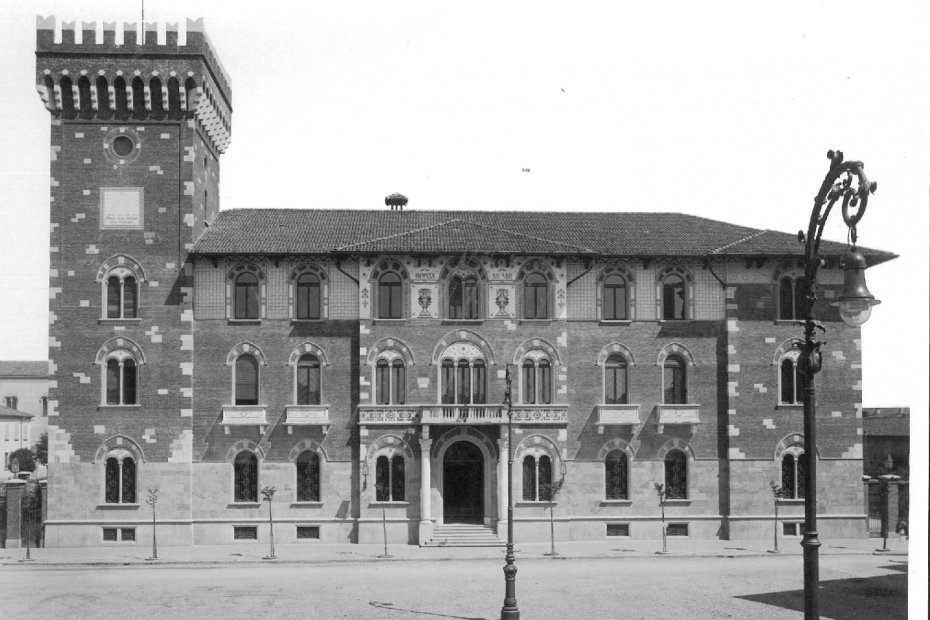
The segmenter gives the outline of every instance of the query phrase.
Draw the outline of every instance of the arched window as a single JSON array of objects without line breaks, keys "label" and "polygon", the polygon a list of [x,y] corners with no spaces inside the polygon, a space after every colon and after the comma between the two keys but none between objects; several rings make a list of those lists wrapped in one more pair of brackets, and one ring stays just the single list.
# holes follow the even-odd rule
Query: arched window
[{"label": "arched window", "polygon": [[398,358],[390,362],[386,359],[382,358],[376,362],[375,373],[376,387],[376,404],[387,405],[393,405],[406,404],[406,370],[404,362]]},{"label": "arched window", "polygon": [[149,83],[151,102],[151,109],[154,114],[159,115],[165,113],[162,86],[160,79],[156,76],[154,76],[150,79]]},{"label": "arched window", "polygon": [[61,108],[63,112],[69,115],[75,111],[75,107],[73,85],[71,78],[67,76],[63,76],[60,80],[61,102],[62,103]]},{"label": "arched window", "polygon": [[687,318],[687,291],[684,279],[680,275],[672,274],[665,277],[662,282],[662,316],[663,320],[683,320]]},{"label": "arched window", "polygon": [[296,369],[297,376],[296,381],[296,404],[301,405],[319,405],[321,402],[321,364],[319,359],[315,355],[305,354],[298,361]]},{"label": "arched window", "polygon": [[523,404],[551,404],[552,400],[552,368],[549,360],[541,357],[537,359],[526,357],[522,364]]},{"label": "arched window", "polygon": [[606,500],[625,500],[629,499],[628,488],[628,459],[626,454],[621,450],[614,450],[608,453],[605,462],[605,478]]},{"label": "arched window", "polygon": [[450,280],[448,291],[449,306],[448,311],[448,319],[454,319],[474,320],[479,318],[478,282],[474,277],[455,276]]},{"label": "arched window", "polygon": [[378,302],[379,308],[378,317],[382,319],[400,319],[403,317],[402,312],[402,279],[397,273],[391,272],[387,272],[381,276],[378,282]]},{"label": "arched window", "polygon": [[552,464],[549,456],[542,455],[537,458],[529,455],[523,458],[523,501],[548,501],[550,497],[552,481]]},{"label": "arched window", "polygon": [[247,354],[242,354],[236,360],[234,370],[235,375],[234,384],[234,405],[259,405],[259,364],[257,359],[253,355]]},{"label": "arched window", "polygon": [[443,404],[486,404],[486,365],[484,361],[479,359],[472,361],[465,359],[454,361],[450,359],[444,359],[441,364],[441,400]]},{"label": "arched window", "polygon": [[806,315],[807,296],[809,292],[806,279],[802,277],[796,278],[787,276],[780,279],[779,284],[779,294],[778,298],[779,302],[778,317],[781,320],[804,320]]},{"label": "arched window", "polygon": [[112,351],[106,362],[105,369],[105,401],[107,405],[138,405],[137,394],[137,364],[131,354],[123,350]]},{"label": "arched window", "polygon": [[102,76],[98,76],[95,81],[95,90],[98,106],[98,112],[102,112],[104,117],[108,117],[110,110],[109,91],[108,82],[106,78]]},{"label": "arched window", "polygon": [[524,287],[524,319],[548,319],[548,281],[544,275],[540,273],[531,273],[526,277]]},{"label": "arched window", "polygon": [[806,385],[806,378],[803,373],[799,371],[798,364],[800,353],[797,349],[786,352],[782,357],[779,363],[779,404],[786,405],[798,405],[803,403],[804,392]]},{"label": "arched window", "polygon": [[80,116],[83,118],[92,118],[94,113],[93,107],[93,103],[91,95],[91,84],[89,79],[85,76],[81,76],[78,81],[78,86],[80,102]]},{"label": "arched window", "polygon": [[296,285],[296,319],[317,320],[321,318],[321,286],[320,279],[316,274],[310,273],[304,273],[298,279]]},{"label": "arched window", "polygon": [[238,275],[235,280],[234,289],[234,319],[248,319],[252,320],[259,319],[260,315],[260,298],[259,281],[256,275],[249,272],[245,272]]},{"label": "arched window", "polygon": [[389,459],[388,456],[382,455],[377,458],[376,465],[376,501],[382,502],[399,501],[405,501],[405,465],[403,456],[395,455]]},{"label": "arched window", "polygon": [[609,276],[604,280],[603,289],[603,320],[625,320],[629,319],[627,285],[626,280],[620,275],[613,274]]},{"label": "arched window", "polygon": [[145,86],[143,80],[138,76],[132,79],[131,84],[133,100],[133,116],[137,119],[142,119],[146,117],[145,100]]},{"label": "arched window", "polygon": [[686,372],[686,365],[683,359],[677,355],[669,355],[664,362],[663,373],[664,404],[684,404],[688,403]]},{"label": "arched window", "polygon": [[673,449],[667,453],[664,461],[665,473],[665,499],[687,499],[688,494],[687,477],[687,457],[681,450]]},{"label": "arched window", "polygon": [[126,116],[130,112],[129,107],[127,86],[125,80],[122,76],[118,76],[114,81],[114,91],[116,108],[116,112],[121,116]]},{"label": "arched window", "polygon": [[125,503],[132,504],[136,503],[136,464],[134,458],[121,450],[111,454],[105,461],[105,504],[118,504]]},{"label": "arched window", "polygon": [[789,499],[803,499],[805,496],[805,479],[807,467],[807,457],[805,453],[801,452],[794,453],[789,452],[783,455],[781,465],[781,479],[782,497]]},{"label": "arched window", "polygon": [[136,279],[131,276],[120,277],[112,274],[106,281],[107,311],[106,318],[111,319],[137,318],[138,310],[138,287]]},{"label": "arched window", "polygon": [[622,355],[616,354],[612,354],[607,358],[604,369],[605,404],[627,404],[629,401],[628,397],[627,364],[626,360]]},{"label": "arched window", "polygon": [[301,453],[297,459],[297,501],[320,502],[320,459],[319,455],[312,451],[307,450]]},{"label": "arched window", "polygon": [[258,460],[256,455],[252,451],[244,450],[237,454],[234,461],[234,502],[258,502]]}]

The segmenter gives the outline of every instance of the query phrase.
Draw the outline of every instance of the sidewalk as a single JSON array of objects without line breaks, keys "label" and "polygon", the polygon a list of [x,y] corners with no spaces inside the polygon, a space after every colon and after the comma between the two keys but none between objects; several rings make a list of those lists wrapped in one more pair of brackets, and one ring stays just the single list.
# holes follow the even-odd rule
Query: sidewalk
[{"label": "sidewalk", "polygon": [[[153,550],[148,545],[68,548],[34,548],[30,550],[31,562],[23,562],[27,549],[0,549],[0,566],[93,566],[263,564],[282,563],[325,564],[370,562],[423,561],[504,560],[504,547],[428,547],[394,544],[388,546],[389,558],[378,558],[384,551],[383,545],[329,544],[312,542],[275,545],[276,560],[264,560],[270,548],[265,541],[224,545],[171,547],[159,546],[157,560],[147,560]],[[737,541],[670,539],[667,544],[669,555],[660,555],[662,541],[618,539],[614,540],[579,542],[556,542],[557,560],[642,557],[657,558],[775,556],[768,551],[773,548],[772,540],[743,540]],[[855,539],[837,540],[821,539],[820,555],[870,555],[882,547],[882,539]],[[518,543],[514,544],[517,560],[548,559],[544,554],[551,550],[548,542]],[[803,555],[799,537],[779,541],[780,555]],[[908,556],[908,540],[888,539],[889,556]]]}]

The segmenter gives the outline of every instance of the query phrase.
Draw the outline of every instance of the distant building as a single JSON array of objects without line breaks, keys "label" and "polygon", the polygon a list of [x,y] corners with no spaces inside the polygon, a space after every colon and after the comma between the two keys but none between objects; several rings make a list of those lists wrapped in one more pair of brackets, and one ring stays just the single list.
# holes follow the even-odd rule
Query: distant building
[{"label": "distant building", "polygon": [[884,408],[863,408],[863,429],[864,451],[863,474],[875,477],[884,474],[892,474],[900,476],[902,480],[909,480],[910,439],[909,434],[910,412],[909,407],[888,407]]},{"label": "distant building", "polygon": [[[158,486],[159,540],[169,544],[219,544],[268,536],[260,488],[276,486],[276,537],[283,541],[375,542],[386,528],[389,541],[425,545],[501,536],[507,525],[508,450],[513,448],[514,525],[519,541],[548,539],[550,488],[564,477],[555,514],[558,539],[661,538],[657,483],[664,484],[669,534],[700,539],[768,537],[774,508],[770,480],[785,488],[780,514],[786,535],[799,536],[808,458],[819,459],[820,535],[835,538],[866,536],[862,477],[861,336],[830,304],[842,288],[844,244],[823,242],[815,311],[829,333],[818,381],[817,454],[805,454],[798,364],[801,305],[807,294],[797,236],[674,213],[599,212],[440,211],[406,210],[404,196],[388,196],[389,210],[313,209],[311,180],[294,178],[294,202],[308,208],[219,210],[220,157],[230,141],[232,89],[199,22],[188,22],[186,41],[170,26],[162,44],[149,23],[139,41],[132,25],[121,33],[87,27],[79,44],[69,26],[56,41],[54,19],[39,18],[36,87],[50,115],[51,193],[49,360],[51,383],[47,541],[48,545],[145,544],[145,491]],[[287,131],[289,122],[313,122],[313,118],[270,118],[267,131]],[[860,248],[873,266],[895,257],[887,252]],[[508,445],[508,411],[513,417],[513,443]]]},{"label": "distant building", "polygon": [[9,469],[8,455],[15,450],[23,447],[32,449],[42,433],[47,432],[48,420],[48,363],[44,361],[0,361],[0,405],[3,415],[0,419],[0,438],[4,469]]}]

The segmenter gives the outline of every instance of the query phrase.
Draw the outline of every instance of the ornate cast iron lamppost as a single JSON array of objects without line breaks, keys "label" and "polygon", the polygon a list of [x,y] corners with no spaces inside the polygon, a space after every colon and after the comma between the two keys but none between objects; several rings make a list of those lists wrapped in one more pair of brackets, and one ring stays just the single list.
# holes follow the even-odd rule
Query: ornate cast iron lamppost
[{"label": "ornate cast iron lamppost", "polygon": [[506,368],[506,390],[503,404],[507,411],[508,425],[508,498],[507,502],[508,510],[508,536],[505,559],[506,564],[503,569],[505,576],[505,597],[501,611],[501,620],[519,620],[520,614],[516,599],[515,586],[517,568],[514,564],[515,560],[513,548],[513,496],[512,492],[513,480],[512,416],[512,385],[511,366],[509,363]]},{"label": "ornate cast iron lamppost", "polygon": [[819,620],[819,541],[817,529],[817,502],[816,482],[817,478],[815,400],[814,376],[821,368],[822,355],[820,349],[823,342],[815,339],[815,330],[826,331],[822,323],[811,316],[817,298],[815,285],[817,273],[823,261],[819,253],[819,247],[826,221],[834,205],[841,200],[842,215],[847,226],[852,247],[841,259],[840,264],[844,270],[844,287],[842,293],[832,305],[839,306],[840,318],[852,327],[862,325],[870,316],[871,306],[881,303],[869,293],[865,283],[864,271],[867,266],[865,259],[856,249],[857,235],[856,226],[864,214],[870,194],[875,192],[878,184],[868,181],[860,161],[843,162],[843,152],[830,150],[827,155],[831,161],[830,168],[815,199],[807,234],[799,232],[799,240],[805,243],[805,274],[808,292],[805,307],[804,338],[798,363],[798,371],[805,380],[803,393],[804,417],[804,446],[808,464],[805,475],[805,522],[803,539],[805,620]]}]

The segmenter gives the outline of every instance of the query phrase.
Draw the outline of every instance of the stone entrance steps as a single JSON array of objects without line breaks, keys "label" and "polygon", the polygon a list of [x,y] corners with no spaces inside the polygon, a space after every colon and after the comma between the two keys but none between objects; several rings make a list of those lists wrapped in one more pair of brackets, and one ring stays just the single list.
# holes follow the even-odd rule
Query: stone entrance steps
[{"label": "stone entrance steps", "polygon": [[494,529],[483,525],[463,524],[434,525],[432,538],[422,545],[428,547],[502,547],[506,544],[498,538]]}]

